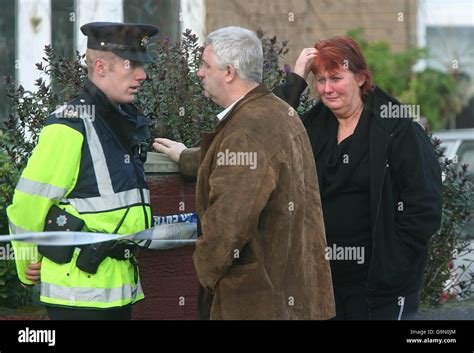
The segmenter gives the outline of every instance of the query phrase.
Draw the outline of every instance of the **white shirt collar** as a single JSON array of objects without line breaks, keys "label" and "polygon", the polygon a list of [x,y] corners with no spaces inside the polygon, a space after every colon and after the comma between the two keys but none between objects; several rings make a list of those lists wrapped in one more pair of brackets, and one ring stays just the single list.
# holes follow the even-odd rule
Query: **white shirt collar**
[{"label": "white shirt collar", "polygon": [[217,119],[218,117],[219,121],[223,119],[227,114],[238,102],[244,98],[244,96],[242,96],[242,97],[238,99],[233,103],[221,112],[218,114],[217,115]]}]

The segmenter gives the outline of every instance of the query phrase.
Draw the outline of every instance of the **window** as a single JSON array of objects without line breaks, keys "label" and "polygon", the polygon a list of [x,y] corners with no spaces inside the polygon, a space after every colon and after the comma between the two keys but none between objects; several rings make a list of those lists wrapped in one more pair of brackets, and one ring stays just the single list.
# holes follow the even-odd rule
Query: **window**
[{"label": "window", "polygon": [[459,149],[458,156],[460,164],[469,164],[468,171],[471,177],[474,177],[474,141],[468,141],[462,143]]},{"label": "window", "polygon": [[16,47],[15,33],[16,21],[16,1],[2,1],[1,4],[2,7],[0,13],[0,78],[1,82],[0,87],[0,127],[4,127],[3,124],[8,117],[10,109],[10,102],[6,95],[4,82],[5,76],[9,75],[10,76],[15,77],[15,63],[16,57],[15,53]]},{"label": "window", "polygon": [[75,50],[74,35],[74,11],[74,0],[52,0],[51,5],[52,16],[51,17],[51,33],[52,47],[58,55],[71,59],[74,57]]},{"label": "window", "polygon": [[458,26],[428,26],[426,32],[426,41],[429,52],[428,66],[444,71],[458,69],[466,74],[472,79],[474,78],[474,61],[473,57],[474,51],[474,27]]},{"label": "window", "polygon": [[124,22],[157,25],[160,29],[159,38],[169,37],[173,41],[178,41],[180,38],[179,16],[180,6],[180,0],[124,0],[123,4]]}]

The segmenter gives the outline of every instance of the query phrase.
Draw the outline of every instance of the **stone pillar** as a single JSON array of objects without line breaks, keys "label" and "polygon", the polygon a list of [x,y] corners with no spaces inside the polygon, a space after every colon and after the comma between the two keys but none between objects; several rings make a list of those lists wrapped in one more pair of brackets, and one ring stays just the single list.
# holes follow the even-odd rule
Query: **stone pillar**
[{"label": "stone pillar", "polygon": [[[139,263],[141,280],[146,299],[134,306],[133,319],[155,319],[160,320],[167,319],[171,320],[196,319],[197,315],[197,296],[198,282],[192,260],[192,254],[194,250],[194,245],[161,251],[155,250],[140,249],[137,257]],[[149,153],[145,169],[150,190],[153,215],[162,216],[183,213],[195,212],[195,183],[184,181],[180,174],[178,165],[162,154],[154,153]]]}]

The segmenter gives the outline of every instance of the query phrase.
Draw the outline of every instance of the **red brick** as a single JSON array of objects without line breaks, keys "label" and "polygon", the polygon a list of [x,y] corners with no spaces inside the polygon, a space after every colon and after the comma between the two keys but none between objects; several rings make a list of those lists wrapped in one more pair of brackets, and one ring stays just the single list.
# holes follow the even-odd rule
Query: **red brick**
[{"label": "red brick", "polygon": [[[133,319],[154,319],[177,320],[181,319],[194,320],[197,316],[197,300],[198,282],[192,261],[193,246],[187,246],[163,251],[140,249],[137,255],[140,268],[141,280],[146,299],[133,307]],[[162,216],[190,212],[195,212],[195,183],[185,183],[179,174],[166,174],[164,175],[153,175],[147,176],[151,194],[151,202],[154,215]],[[185,300],[185,305],[180,307],[179,302],[181,295]],[[181,200],[185,202],[185,210],[179,210]]]}]

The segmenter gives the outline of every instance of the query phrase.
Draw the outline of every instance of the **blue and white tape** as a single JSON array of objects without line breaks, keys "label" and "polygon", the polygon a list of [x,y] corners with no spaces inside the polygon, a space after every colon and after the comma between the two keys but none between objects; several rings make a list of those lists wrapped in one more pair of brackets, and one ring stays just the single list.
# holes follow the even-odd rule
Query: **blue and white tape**
[{"label": "blue and white tape", "polygon": [[172,215],[164,216],[153,216],[154,222],[154,226],[157,226],[165,224],[182,223],[192,223],[197,224],[197,214],[193,213],[187,213],[185,214]]},{"label": "blue and white tape", "polygon": [[[180,240],[187,241],[192,240],[192,243],[194,243],[196,239],[197,235],[197,214],[193,213],[188,213],[184,214],[173,215],[163,216],[153,216],[155,228],[160,227],[167,225],[187,225],[191,227],[195,231],[192,233],[180,233],[178,236]],[[152,239],[140,245],[149,249],[158,250],[162,250],[176,247],[182,245],[176,245],[176,243],[171,242],[167,243],[166,241],[160,240],[156,240]],[[182,243],[185,245],[187,243]],[[171,239],[170,237],[167,238]]]},{"label": "blue and white tape", "polygon": [[5,236],[5,241],[17,241],[26,242],[38,245],[60,246],[75,245],[83,245],[113,240],[129,240],[134,242],[145,241],[148,243],[147,248],[159,250],[194,244],[197,236],[197,225],[194,220],[195,214],[186,215],[169,216],[171,221],[177,219],[178,222],[165,223],[163,219],[155,220],[159,224],[150,229],[128,235],[122,235],[102,233],[80,232],[28,232],[20,234]]}]

